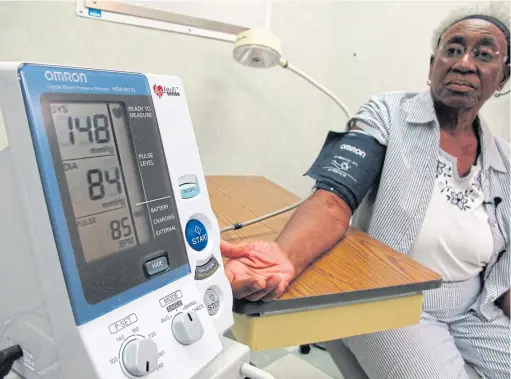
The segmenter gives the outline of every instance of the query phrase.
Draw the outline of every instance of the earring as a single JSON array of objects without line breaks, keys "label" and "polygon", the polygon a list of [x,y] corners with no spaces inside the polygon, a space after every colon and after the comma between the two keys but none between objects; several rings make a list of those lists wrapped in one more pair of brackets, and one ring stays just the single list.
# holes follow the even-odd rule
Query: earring
[{"label": "earring", "polygon": [[428,87],[431,83],[431,82],[428,78],[427,83]]},{"label": "earring", "polygon": [[501,91],[497,90],[494,95],[494,97],[498,98],[499,97],[502,95]]}]

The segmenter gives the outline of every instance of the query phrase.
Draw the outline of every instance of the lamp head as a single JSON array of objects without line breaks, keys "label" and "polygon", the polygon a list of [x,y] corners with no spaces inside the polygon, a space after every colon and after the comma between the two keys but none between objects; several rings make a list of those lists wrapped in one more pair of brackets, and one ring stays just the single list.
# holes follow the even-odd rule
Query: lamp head
[{"label": "lamp head", "polygon": [[234,44],[233,57],[237,62],[248,67],[261,68],[268,68],[278,65],[281,59],[281,47],[280,40],[268,31],[264,30],[251,29],[242,32],[238,35]]}]

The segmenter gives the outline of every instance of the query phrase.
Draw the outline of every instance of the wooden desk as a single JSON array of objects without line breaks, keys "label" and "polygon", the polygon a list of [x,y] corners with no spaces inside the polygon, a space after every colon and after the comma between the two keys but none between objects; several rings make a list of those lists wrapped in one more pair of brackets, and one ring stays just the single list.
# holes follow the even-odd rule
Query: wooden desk
[{"label": "wooden desk", "polygon": [[[346,236],[336,247],[316,261],[298,278],[292,282],[287,291],[277,300],[270,302],[235,301],[234,311],[235,323],[233,330],[235,337],[255,350],[268,349],[324,341],[415,324],[419,321],[422,308],[423,290],[437,288],[442,280],[438,274],[371,238],[358,230],[351,229]],[[222,228],[236,222],[245,221],[289,205],[299,200],[296,196],[262,177],[248,176],[211,176],[206,178],[213,210]],[[222,239],[233,242],[245,239],[273,240],[284,227],[292,211],[241,229],[222,233]]]}]

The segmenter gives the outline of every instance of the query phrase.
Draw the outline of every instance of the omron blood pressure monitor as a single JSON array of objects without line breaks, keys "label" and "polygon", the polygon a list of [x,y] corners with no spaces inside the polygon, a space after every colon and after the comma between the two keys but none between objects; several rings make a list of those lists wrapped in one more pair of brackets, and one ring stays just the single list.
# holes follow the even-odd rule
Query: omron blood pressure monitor
[{"label": "omron blood pressure monitor", "polygon": [[0,101],[6,139],[0,146],[0,240],[2,244],[0,271],[0,348],[18,344],[25,354],[13,367],[24,378],[111,379],[147,377],[157,379],[189,379],[221,352],[220,335],[232,326],[232,296],[230,286],[224,274],[219,247],[219,227],[212,211],[182,82],[177,77],[22,63],[0,64]]}]

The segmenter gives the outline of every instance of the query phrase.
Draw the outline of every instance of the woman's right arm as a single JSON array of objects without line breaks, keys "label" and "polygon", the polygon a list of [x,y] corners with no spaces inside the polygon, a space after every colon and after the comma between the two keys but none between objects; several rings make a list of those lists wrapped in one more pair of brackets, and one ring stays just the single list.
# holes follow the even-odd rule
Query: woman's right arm
[{"label": "woman's right arm", "polygon": [[295,277],[299,275],[307,266],[322,254],[330,249],[343,238],[349,227],[349,223],[352,213],[346,202],[333,193],[319,188],[313,195],[299,206],[275,241],[284,254],[285,253],[295,269]]},{"label": "woman's right arm", "polygon": [[374,184],[381,172],[386,151],[390,118],[387,107],[383,99],[372,97],[351,120],[349,133],[330,132],[317,159],[306,174],[316,180],[316,192],[298,207],[274,242],[258,241],[244,241],[234,244],[223,242],[221,246],[223,256],[228,259],[225,266],[225,270],[236,298],[246,298],[251,301],[276,299],[284,292],[290,281],[302,273],[305,268],[321,255],[336,245],[346,234],[352,214]]},{"label": "woman's right arm", "polygon": [[222,241],[220,245],[223,257],[228,259],[225,263],[225,273],[231,285],[233,296],[237,299],[245,298],[251,301],[271,301],[281,296],[291,281],[297,277],[312,261],[331,248],[343,237],[348,229],[351,212],[350,207],[335,194],[324,190],[318,189],[312,196],[301,204],[294,213],[276,240],[272,242],[247,240],[234,244]]},{"label": "woman's right arm", "polygon": [[236,298],[244,297],[252,301],[268,301],[279,297],[291,281],[303,272],[306,267],[322,254],[330,249],[344,237],[348,229],[353,210],[356,209],[380,175],[386,149],[373,137],[359,131],[352,131],[346,134],[330,133],[321,152],[311,168],[306,174],[316,180],[316,190],[313,195],[301,204],[290,218],[285,227],[273,243],[262,241],[247,241],[236,244],[223,243],[221,247],[223,256],[230,259],[226,262],[225,270]]}]

